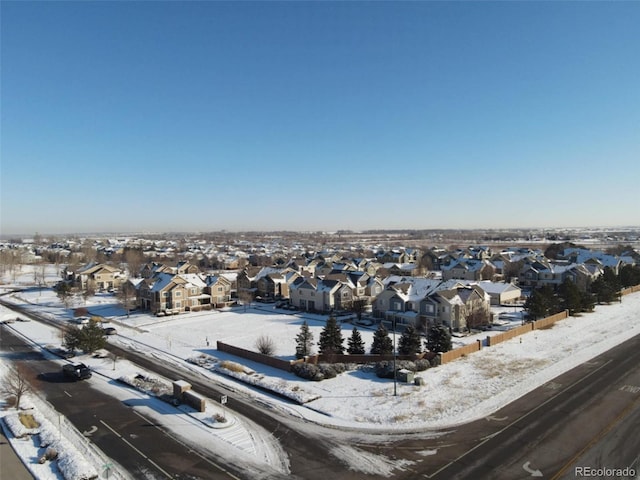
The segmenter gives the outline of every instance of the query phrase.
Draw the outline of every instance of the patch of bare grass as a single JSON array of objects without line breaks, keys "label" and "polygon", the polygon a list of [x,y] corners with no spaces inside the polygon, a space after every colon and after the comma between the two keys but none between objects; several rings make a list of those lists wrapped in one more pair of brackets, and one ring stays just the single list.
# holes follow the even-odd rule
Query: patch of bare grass
[{"label": "patch of bare grass", "polygon": [[26,428],[31,429],[35,429],[39,427],[40,425],[35,419],[32,414],[23,413],[19,413],[19,419],[20,421]]}]

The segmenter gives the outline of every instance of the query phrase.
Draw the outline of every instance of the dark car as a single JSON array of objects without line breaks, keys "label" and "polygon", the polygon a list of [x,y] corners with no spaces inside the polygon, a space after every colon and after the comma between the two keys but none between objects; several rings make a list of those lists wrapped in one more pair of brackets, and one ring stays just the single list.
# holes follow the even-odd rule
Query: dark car
[{"label": "dark car", "polygon": [[92,374],[90,368],[86,365],[82,363],[77,364],[68,364],[63,366],[63,373],[64,377],[69,378],[75,380],[82,380],[86,379],[91,378]]}]

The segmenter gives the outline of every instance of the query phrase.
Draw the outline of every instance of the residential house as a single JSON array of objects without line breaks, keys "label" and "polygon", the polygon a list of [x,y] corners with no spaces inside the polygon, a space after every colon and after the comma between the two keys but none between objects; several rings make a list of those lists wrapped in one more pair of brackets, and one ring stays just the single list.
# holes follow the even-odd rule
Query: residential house
[{"label": "residential house", "polygon": [[437,290],[426,297],[420,302],[419,311],[419,320],[423,328],[436,324],[446,326],[452,331],[464,331],[473,326],[489,323],[490,319],[490,298],[478,285],[459,285],[454,288]]},{"label": "residential house", "polygon": [[495,272],[495,268],[488,260],[467,259],[463,260],[457,260],[447,265],[442,265],[442,277],[444,281],[452,279],[469,280],[474,280],[476,281],[493,279]]},{"label": "residential house", "polygon": [[442,283],[440,280],[412,277],[389,277],[387,280],[387,285],[384,291],[377,295],[372,306],[373,315],[376,317],[394,321],[400,324],[414,324],[418,315],[420,302],[428,295],[432,292],[437,290]]},{"label": "residential house", "polygon": [[205,280],[206,287],[205,288],[204,293],[209,295],[211,305],[215,308],[220,308],[232,305],[232,297],[231,293],[232,289],[232,282],[227,277],[219,275],[208,275]]},{"label": "residential house", "polygon": [[522,298],[522,292],[520,288],[510,283],[502,282],[481,281],[477,284],[482,288],[482,290],[489,295],[491,305],[505,305],[519,303]]},{"label": "residential house", "polygon": [[119,288],[122,283],[127,280],[127,276],[124,271],[111,265],[101,263],[97,264],[91,263],[81,268],[75,272],[67,271],[67,268],[63,273],[63,277],[70,281],[75,286],[81,289],[85,289],[89,286],[92,286],[94,290],[98,291]]}]

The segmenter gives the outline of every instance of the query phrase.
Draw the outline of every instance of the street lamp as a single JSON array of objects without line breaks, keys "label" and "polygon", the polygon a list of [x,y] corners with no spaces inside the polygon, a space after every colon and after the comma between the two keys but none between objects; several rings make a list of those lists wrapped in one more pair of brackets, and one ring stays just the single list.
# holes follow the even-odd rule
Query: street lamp
[{"label": "street lamp", "polygon": [[397,382],[396,359],[396,320],[395,315],[392,320],[393,336],[393,369],[394,391],[394,396],[397,396]]}]

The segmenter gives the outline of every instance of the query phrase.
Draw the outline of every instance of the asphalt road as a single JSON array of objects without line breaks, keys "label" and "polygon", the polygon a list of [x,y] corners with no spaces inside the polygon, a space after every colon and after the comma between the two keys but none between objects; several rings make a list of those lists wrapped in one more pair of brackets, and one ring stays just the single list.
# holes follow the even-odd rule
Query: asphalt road
[{"label": "asphalt road", "polygon": [[437,450],[438,454],[425,458],[415,458],[416,464],[407,474],[398,478],[459,479],[484,479],[507,480],[531,478],[573,479],[581,478],[575,467],[634,467],[637,474],[640,445],[640,335],[558,377],[485,419],[462,426],[432,442],[410,441],[396,443],[393,447],[412,451]]}]

